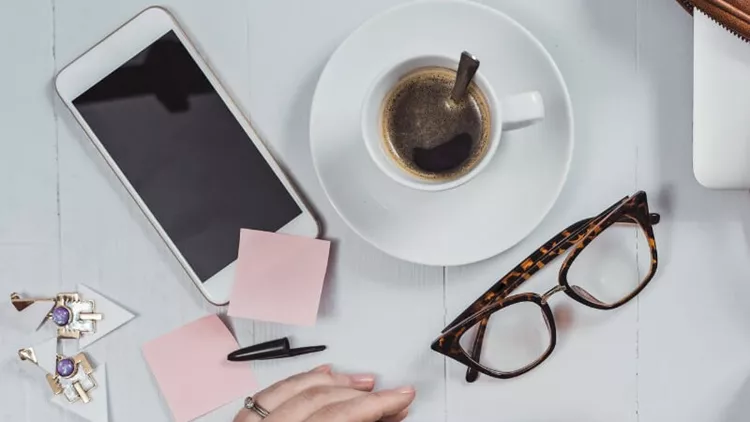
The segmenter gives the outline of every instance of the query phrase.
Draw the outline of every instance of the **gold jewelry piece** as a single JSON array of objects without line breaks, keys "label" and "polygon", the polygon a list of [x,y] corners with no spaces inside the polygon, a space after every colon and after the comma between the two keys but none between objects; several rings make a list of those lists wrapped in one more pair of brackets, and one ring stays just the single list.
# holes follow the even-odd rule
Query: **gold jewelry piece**
[{"label": "gold jewelry piece", "polygon": [[36,302],[53,302],[56,300],[53,298],[42,298],[34,299],[30,298],[22,299],[19,294],[14,292],[10,294],[11,301],[14,306],[19,312],[22,311]]},{"label": "gold jewelry piece", "polygon": [[37,302],[54,302],[53,306],[45,318],[45,321],[50,320],[58,326],[57,333],[58,338],[69,339],[79,339],[82,333],[96,333],[96,322],[102,320],[102,314],[95,312],[95,304],[93,300],[86,301],[81,299],[79,293],[61,293],[53,298],[22,298],[18,293],[11,293],[11,302],[18,311],[22,311]]},{"label": "gold jewelry piece", "polygon": [[18,355],[21,361],[29,361],[33,363],[34,364],[38,365],[38,361],[36,357],[36,355],[33,349],[34,348],[28,348],[24,349],[20,349],[18,352]]}]

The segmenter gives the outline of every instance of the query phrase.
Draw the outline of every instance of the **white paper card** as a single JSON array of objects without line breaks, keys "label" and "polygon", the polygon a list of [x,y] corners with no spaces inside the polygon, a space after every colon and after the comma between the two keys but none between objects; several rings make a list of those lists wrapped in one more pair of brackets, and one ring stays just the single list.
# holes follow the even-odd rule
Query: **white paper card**
[{"label": "white paper card", "polygon": [[[19,312],[12,306],[2,306],[3,311],[0,317],[4,320],[12,321],[12,327],[20,332],[28,333],[39,330],[43,325],[46,326],[47,317],[53,306],[53,302],[36,302]],[[51,327],[45,327],[51,335],[55,330]]]},{"label": "white paper card", "polygon": [[32,362],[19,360],[19,364],[24,366],[26,368],[35,368],[40,375],[41,382],[46,384],[46,380],[44,380],[44,374],[50,373],[54,374],[56,369],[57,343],[57,338],[54,337],[29,347],[33,351],[38,363],[35,366]]},{"label": "white paper card", "polygon": [[747,114],[750,109],[750,44],[738,38],[696,9],[694,16],[694,84],[693,165],[696,178],[705,187],[723,189],[750,189],[750,119]]},{"label": "white paper card", "polygon": [[98,386],[90,392],[91,401],[85,404],[80,401],[73,403],[68,402],[64,395],[53,396],[51,401],[65,410],[69,412],[74,413],[83,418],[92,422],[108,422],[108,405],[107,388],[106,365],[100,365],[94,369],[93,376]]},{"label": "white paper card", "polygon": [[90,288],[82,284],[78,285],[78,292],[83,300],[93,300],[95,303],[95,308],[96,312],[102,314],[102,320],[98,321],[95,333],[83,333],[79,341],[79,349],[83,350],[90,345],[126,323],[135,317],[134,315],[114,302]]}]

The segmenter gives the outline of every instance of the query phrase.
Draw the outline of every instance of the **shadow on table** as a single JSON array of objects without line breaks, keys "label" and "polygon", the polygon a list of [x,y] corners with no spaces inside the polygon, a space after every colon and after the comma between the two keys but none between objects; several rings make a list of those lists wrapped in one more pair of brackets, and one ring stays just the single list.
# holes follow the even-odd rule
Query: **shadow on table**
[{"label": "shadow on table", "polygon": [[746,421],[750,412],[750,378],[746,378],[744,382],[737,391],[734,396],[734,397],[719,420],[722,422],[733,422]]}]

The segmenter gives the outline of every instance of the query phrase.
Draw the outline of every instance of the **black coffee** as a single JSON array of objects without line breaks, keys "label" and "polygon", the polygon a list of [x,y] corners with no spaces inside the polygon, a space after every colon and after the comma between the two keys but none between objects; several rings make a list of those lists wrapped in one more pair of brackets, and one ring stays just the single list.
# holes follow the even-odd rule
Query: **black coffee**
[{"label": "black coffee", "polygon": [[472,83],[465,98],[457,102],[449,98],[457,75],[454,70],[438,67],[431,67],[418,70],[401,79],[385,98],[382,116],[383,132],[387,149],[400,167],[421,178],[447,180],[456,178],[470,171],[481,159],[487,151],[489,146],[490,118],[489,107],[486,98],[476,85]]}]

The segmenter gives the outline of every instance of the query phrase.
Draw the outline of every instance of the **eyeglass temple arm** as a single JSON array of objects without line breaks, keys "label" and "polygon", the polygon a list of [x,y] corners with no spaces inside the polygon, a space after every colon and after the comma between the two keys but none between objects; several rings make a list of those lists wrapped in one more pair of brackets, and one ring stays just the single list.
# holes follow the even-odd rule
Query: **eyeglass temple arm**
[{"label": "eyeglass temple arm", "polygon": [[[471,351],[471,359],[478,363],[481,356],[482,346],[488,323],[489,318],[484,318],[479,323]],[[467,368],[466,381],[470,383],[476,381],[479,375],[478,371],[471,368]],[[660,222],[660,215],[656,213],[649,213],[649,223],[654,226]],[[571,229],[573,226],[578,227],[578,231],[582,227],[586,225],[594,219],[585,219],[587,220],[582,220],[569,227],[567,230],[575,231],[577,229]],[[632,224],[636,223],[629,216],[623,216],[618,219],[618,223]],[[502,300],[499,298],[495,300]]]}]

